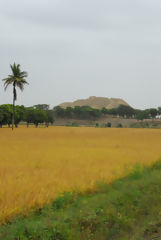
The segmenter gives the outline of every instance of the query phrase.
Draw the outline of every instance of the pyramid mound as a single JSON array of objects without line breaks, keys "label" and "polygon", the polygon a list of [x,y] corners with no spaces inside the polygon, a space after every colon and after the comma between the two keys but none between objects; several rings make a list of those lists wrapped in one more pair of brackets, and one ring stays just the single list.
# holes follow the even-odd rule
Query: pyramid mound
[{"label": "pyramid mound", "polygon": [[64,108],[68,107],[83,106],[89,106],[93,108],[100,109],[104,107],[109,109],[113,108],[117,108],[120,105],[124,105],[129,106],[129,104],[122,99],[118,98],[112,98],[100,97],[92,96],[86,99],[82,99],[71,102],[65,102],[59,105],[60,107]]}]

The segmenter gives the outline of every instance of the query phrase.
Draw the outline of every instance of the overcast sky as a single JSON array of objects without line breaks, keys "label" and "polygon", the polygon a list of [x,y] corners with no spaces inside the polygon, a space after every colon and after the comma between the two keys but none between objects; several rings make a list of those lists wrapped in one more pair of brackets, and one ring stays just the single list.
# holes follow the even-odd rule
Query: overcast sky
[{"label": "overcast sky", "polygon": [[[47,103],[52,107],[66,101],[70,101],[91,96],[97,96],[117,98],[122,98],[135,108],[161,107],[161,0],[13,0],[0,0],[0,79],[7,77],[10,72],[10,65],[14,62],[21,64],[21,70],[26,70],[29,75],[27,79],[30,85],[25,87],[24,93],[18,92],[18,99],[17,104],[22,104],[29,106],[39,103]],[[2,81],[0,81],[0,104],[5,103],[12,103],[12,90],[11,88],[4,92]]]}]

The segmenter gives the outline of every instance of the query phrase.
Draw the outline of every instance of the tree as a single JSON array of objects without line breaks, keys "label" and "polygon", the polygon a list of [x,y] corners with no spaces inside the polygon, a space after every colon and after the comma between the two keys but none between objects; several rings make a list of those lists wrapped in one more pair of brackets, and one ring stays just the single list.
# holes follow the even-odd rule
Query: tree
[{"label": "tree", "polygon": [[53,110],[51,110],[49,109],[49,105],[47,104],[36,104],[38,105],[34,105],[33,108],[37,110],[41,110],[45,112],[46,114],[45,118],[43,119],[46,119],[45,122],[47,128],[49,125],[49,124],[53,124],[54,123],[54,119],[53,114],[54,116]]},{"label": "tree", "polygon": [[47,115],[45,111],[38,109],[34,109],[34,116],[33,123],[35,124],[35,128],[36,126],[37,128],[39,123],[43,123],[47,121]]},{"label": "tree", "polygon": [[4,116],[3,111],[4,110],[0,109],[0,128],[2,128]]},{"label": "tree", "polygon": [[75,106],[73,109],[73,111],[75,118],[80,119],[81,117],[81,107],[79,106]]},{"label": "tree", "polygon": [[55,116],[59,118],[60,116],[60,118],[64,118],[65,116],[65,109],[60,107],[61,106],[57,106],[53,108],[54,114]]},{"label": "tree", "polygon": [[116,110],[117,110],[117,113],[119,116],[126,117],[124,116],[128,117],[132,117],[135,113],[135,111],[132,107],[124,105],[120,105]]},{"label": "tree", "polygon": [[161,107],[158,107],[158,114],[161,115]]},{"label": "tree", "polygon": [[149,110],[149,114],[151,118],[156,118],[157,114],[158,114],[158,110],[154,108],[149,108],[151,109],[147,109]]},{"label": "tree", "polygon": [[45,110],[43,111],[48,111],[49,109],[49,105],[47,104],[39,104],[32,106],[36,109]]},{"label": "tree", "polygon": [[[4,125],[8,124],[9,128],[10,126],[10,125],[12,122],[12,105],[10,104],[4,104],[0,106],[1,116],[1,126]],[[3,119],[2,117],[3,115]]]},{"label": "tree", "polygon": [[39,123],[42,123],[47,122],[48,119],[47,114],[44,110],[36,109],[35,109],[31,107],[27,108],[26,108],[24,116],[24,120],[26,121],[27,125],[28,128],[29,124],[30,123],[32,123],[36,126],[34,127],[38,127]]},{"label": "tree", "polygon": [[18,87],[22,92],[24,89],[24,85],[27,84],[28,84],[25,78],[28,76],[27,72],[23,71],[21,72],[19,63],[17,66],[15,63],[12,65],[10,65],[12,71],[12,75],[7,75],[9,76],[1,81],[4,81],[4,89],[6,90],[9,85],[12,85],[13,87],[13,104],[12,121],[12,131],[14,127],[15,117],[15,102],[17,99],[17,94],[16,87]]},{"label": "tree", "polygon": [[143,110],[135,109],[135,116],[137,120],[139,120],[148,119],[149,117],[149,111],[147,110]]},{"label": "tree", "polygon": [[29,126],[30,125],[28,124],[33,123],[34,119],[34,108],[30,107],[29,107],[25,109],[24,120],[25,122],[26,120],[27,126],[28,128]]},{"label": "tree", "polygon": [[107,108],[103,107],[101,110],[101,111],[104,115],[109,114],[109,110]]},{"label": "tree", "polygon": [[46,122],[46,127],[50,126],[49,125],[49,123],[52,124],[54,123],[53,111],[51,110],[47,110],[46,113],[47,117]]},{"label": "tree", "polygon": [[25,108],[22,104],[22,106],[16,106],[15,109],[15,127],[17,128],[20,121],[24,120],[25,112]]},{"label": "tree", "polygon": [[68,118],[72,118],[73,116],[73,108],[71,107],[67,107],[65,110],[65,116]]}]

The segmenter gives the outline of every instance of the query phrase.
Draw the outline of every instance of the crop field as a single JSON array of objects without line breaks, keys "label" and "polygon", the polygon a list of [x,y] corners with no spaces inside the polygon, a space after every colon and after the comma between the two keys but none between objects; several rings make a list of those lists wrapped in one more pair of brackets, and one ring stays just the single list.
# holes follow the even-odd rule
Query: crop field
[{"label": "crop field", "polygon": [[151,129],[131,129],[97,128],[69,127],[29,128],[21,127],[13,131],[7,128],[0,129],[0,222],[4,222],[8,220],[16,214],[22,212],[26,213],[36,206],[41,206],[46,203],[55,198],[64,191],[82,191],[87,190],[92,191],[96,183],[102,180],[110,182],[119,177],[127,174],[133,168],[136,163],[149,165],[161,157],[161,130]]}]

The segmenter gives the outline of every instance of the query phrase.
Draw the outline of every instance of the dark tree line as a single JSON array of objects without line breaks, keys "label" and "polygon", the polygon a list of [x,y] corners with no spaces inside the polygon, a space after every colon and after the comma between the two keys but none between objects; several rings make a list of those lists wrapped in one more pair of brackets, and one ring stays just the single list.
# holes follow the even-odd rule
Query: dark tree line
[{"label": "dark tree line", "polygon": [[[40,123],[44,123],[48,128],[49,124],[53,124],[54,120],[53,115],[53,111],[48,109],[49,110],[43,110],[36,106],[32,107],[28,107],[20,106],[16,105],[18,106],[15,106],[14,117],[14,121],[15,127],[18,127],[18,124],[21,122],[26,122],[28,128],[29,124],[34,124],[37,128]],[[0,105],[0,127],[4,126],[2,125],[7,125],[10,127],[12,123],[12,117],[13,113],[12,106],[11,104],[3,104],[5,105]]]},{"label": "dark tree line", "polygon": [[[15,106],[15,127],[17,127],[20,122],[26,122],[26,125],[34,124],[37,128],[39,124],[45,124],[48,128],[49,124],[54,124],[54,119],[59,118],[69,119],[70,118],[74,119],[95,120],[99,119],[101,116],[105,116],[130,118],[134,118],[140,120],[152,118],[156,118],[157,115],[161,115],[161,107],[157,108],[158,109],[153,108],[142,110],[134,109],[129,106],[121,105],[117,108],[109,109],[104,108],[100,109],[95,109],[88,106],[77,106],[73,108],[72,107],[62,108],[59,106],[55,107],[51,110],[49,109],[49,105],[45,104],[39,104],[32,107]],[[0,105],[0,128],[4,125],[8,125],[10,127],[12,123],[12,118],[13,110],[11,104]]]},{"label": "dark tree line", "polygon": [[64,118],[83,119],[99,119],[101,116],[106,115],[116,116],[120,117],[129,118],[135,118],[139,120],[147,119],[152,118],[156,118],[157,115],[161,115],[161,107],[157,108],[159,109],[152,108],[144,110],[141,110],[135,109],[129,106],[124,105],[120,105],[118,108],[106,109],[108,108],[96,109],[92,108],[88,106],[75,106],[73,109],[72,107],[62,108],[59,106],[58,106],[53,109],[54,116],[57,118]]},{"label": "dark tree line", "polygon": [[66,109],[62,108],[59,106],[58,106],[53,109],[53,110],[55,118],[65,118],[82,119],[98,119],[102,114],[100,110],[99,109],[95,109],[88,106],[77,106],[73,108],[71,107],[67,107]]}]

